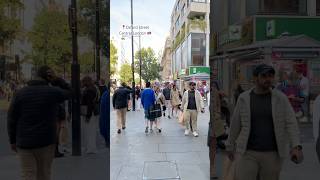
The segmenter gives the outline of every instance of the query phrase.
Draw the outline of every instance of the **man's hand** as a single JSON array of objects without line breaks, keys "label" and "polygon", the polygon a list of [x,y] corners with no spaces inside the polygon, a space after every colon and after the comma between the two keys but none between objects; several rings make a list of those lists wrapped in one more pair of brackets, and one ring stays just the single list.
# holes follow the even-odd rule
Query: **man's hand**
[{"label": "man's hand", "polygon": [[303,162],[303,154],[301,146],[297,146],[293,148],[290,153],[291,159],[294,163],[299,164]]},{"label": "man's hand", "polygon": [[11,144],[11,150],[15,152],[17,152],[17,149],[16,144]]}]

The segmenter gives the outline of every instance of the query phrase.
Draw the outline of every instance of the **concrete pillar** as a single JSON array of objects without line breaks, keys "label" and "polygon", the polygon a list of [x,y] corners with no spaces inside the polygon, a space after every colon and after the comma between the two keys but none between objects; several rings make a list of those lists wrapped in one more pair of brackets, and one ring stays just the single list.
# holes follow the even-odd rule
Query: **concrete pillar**
[{"label": "concrete pillar", "polygon": [[206,43],[206,54],[205,58],[206,62],[205,61],[205,66],[209,66],[209,62],[210,50],[210,3],[207,3],[207,11],[206,15],[205,19],[206,17],[206,22],[207,26],[205,35]]},{"label": "concrete pillar", "polygon": [[226,0],[224,0],[223,3],[224,7],[223,8],[223,14],[222,16],[224,25],[223,23],[222,25],[223,27],[227,27],[229,24],[229,2]]},{"label": "concrete pillar", "polygon": [[307,0],[307,12],[309,16],[316,16],[316,4],[317,4],[316,0]]},{"label": "concrete pillar", "polygon": [[240,0],[240,20],[242,20],[246,18],[246,0]]}]

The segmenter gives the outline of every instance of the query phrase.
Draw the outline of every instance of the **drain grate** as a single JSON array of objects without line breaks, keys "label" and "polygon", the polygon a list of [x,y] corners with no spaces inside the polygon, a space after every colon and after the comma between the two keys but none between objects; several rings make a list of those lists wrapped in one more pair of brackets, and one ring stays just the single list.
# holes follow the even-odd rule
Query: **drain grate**
[{"label": "drain grate", "polygon": [[149,161],[144,163],[143,176],[142,180],[181,180],[181,179],[178,172],[178,167],[176,162],[168,161]]}]

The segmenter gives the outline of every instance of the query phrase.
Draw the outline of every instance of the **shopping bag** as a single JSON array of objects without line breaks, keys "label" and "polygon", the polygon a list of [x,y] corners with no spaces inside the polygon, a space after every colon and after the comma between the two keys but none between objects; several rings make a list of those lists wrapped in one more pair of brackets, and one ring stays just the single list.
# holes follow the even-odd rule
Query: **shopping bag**
[{"label": "shopping bag", "polygon": [[235,164],[236,164],[235,160],[231,161],[226,153],[224,156],[223,165],[223,167],[222,180],[234,180],[235,178]]},{"label": "shopping bag", "polygon": [[162,116],[161,105],[159,104],[155,104],[151,106],[148,111],[149,117],[148,119],[153,119],[158,118]]},{"label": "shopping bag", "polygon": [[184,125],[184,113],[182,112],[180,112],[178,119],[178,123],[182,125]]}]

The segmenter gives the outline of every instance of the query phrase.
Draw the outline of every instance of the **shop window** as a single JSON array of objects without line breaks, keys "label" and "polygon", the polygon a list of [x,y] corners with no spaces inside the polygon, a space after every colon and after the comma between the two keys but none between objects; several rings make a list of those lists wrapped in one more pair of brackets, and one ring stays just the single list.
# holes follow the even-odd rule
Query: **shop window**
[{"label": "shop window", "polygon": [[317,16],[320,16],[320,0],[316,0],[316,8]]},{"label": "shop window", "polygon": [[184,4],[181,10],[181,16],[183,17],[185,13],[186,9],[185,4]]},{"label": "shop window", "polygon": [[205,63],[206,48],[205,39],[205,34],[192,34],[191,43],[191,53],[192,65],[196,65],[203,66]]},{"label": "shop window", "polygon": [[307,0],[260,0],[260,12],[262,13],[281,14],[306,14],[307,12]]},{"label": "shop window", "polygon": [[205,3],[208,1],[206,0],[192,0],[192,2]]},{"label": "shop window", "polygon": [[255,15],[259,13],[259,1],[257,0],[247,0],[246,3],[246,15],[249,16]]},{"label": "shop window", "polygon": [[179,16],[176,21],[175,26],[176,29],[179,29],[180,20],[180,16]]},{"label": "shop window", "polygon": [[192,65],[195,66],[204,66],[204,56],[200,54],[195,54],[195,52],[192,56]]}]

